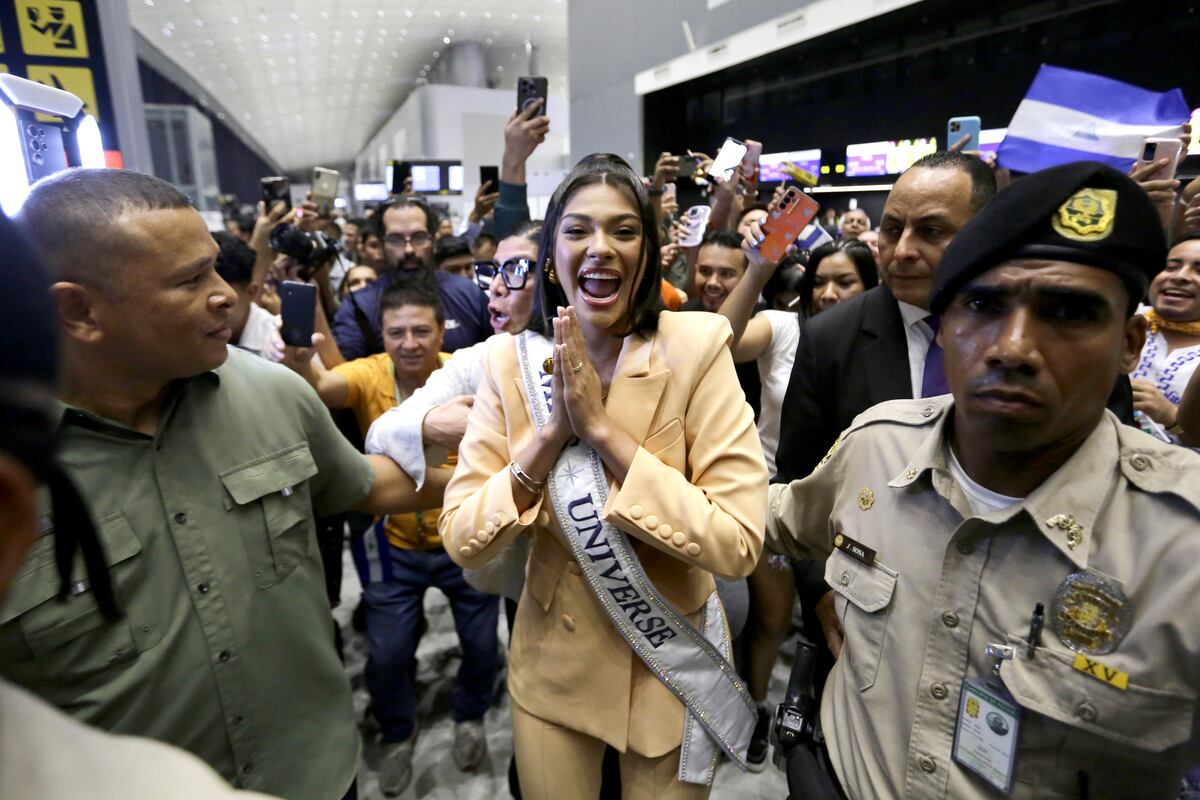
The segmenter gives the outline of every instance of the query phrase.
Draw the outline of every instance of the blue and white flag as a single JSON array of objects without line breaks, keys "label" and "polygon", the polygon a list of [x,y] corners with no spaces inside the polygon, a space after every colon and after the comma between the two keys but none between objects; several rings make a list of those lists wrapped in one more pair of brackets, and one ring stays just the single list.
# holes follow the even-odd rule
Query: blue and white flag
[{"label": "blue and white flag", "polygon": [[801,232],[793,244],[797,249],[804,250],[813,250],[823,244],[828,243],[833,241],[832,236],[820,226],[814,223],[809,223]]},{"label": "blue and white flag", "polygon": [[1031,172],[1066,163],[1087,160],[1103,162],[1126,172],[1139,155],[1143,140],[1148,137],[1177,137],[1182,124],[1188,121],[1190,112],[1180,89],[1157,93],[1104,77],[1043,64],[1025,97],[1016,110],[998,150],[997,158],[1000,165],[1016,171]]}]

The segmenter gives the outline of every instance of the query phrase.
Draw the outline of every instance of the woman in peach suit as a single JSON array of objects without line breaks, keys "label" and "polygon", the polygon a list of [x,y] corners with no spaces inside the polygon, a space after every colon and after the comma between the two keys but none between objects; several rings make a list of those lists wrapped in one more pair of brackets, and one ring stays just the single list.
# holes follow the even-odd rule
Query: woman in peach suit
[{"label": "woman in peach suit", "polygon": [[[445,494],[440,530],[452,559],[476,570],[501,553],[520,535],[533,537],[525,585],[513,633],[509,666],[515,746],[523,794],[530,800],[597,797],[605,743],[619,751],[625,800],[706,797],[719,752],[742,759],[754,716],[745,687],[722,669],[702,674],[728,680],[699,701],[694,672],[669,666],[703,651],[714,665],[728,641],[712,574],[738,579],[752,572],[762,547],[767,475],[752,416],[737,381],[728,347],[728,322],[714,314],[659,311],[659,231],[641,179],[617,156],[592,156],[577,165],[558,188],[549,205],[540,248],[544,258],[529,332],[493,338],[453,478]],[[636,582],[616,585],[618,543],[635,557],[627,572],[643,575],[658,601],[642,602]],[[596,490],[569,501],[584,472],[596,477]],[[713,747],[705,775],[694,777],[701,746]],[[617,543],[597,551],[602,522]],[[576,462],[596,465],[591,471],[570,466]],[[699,630],[713,643],[712,648],[692,633]]]}]

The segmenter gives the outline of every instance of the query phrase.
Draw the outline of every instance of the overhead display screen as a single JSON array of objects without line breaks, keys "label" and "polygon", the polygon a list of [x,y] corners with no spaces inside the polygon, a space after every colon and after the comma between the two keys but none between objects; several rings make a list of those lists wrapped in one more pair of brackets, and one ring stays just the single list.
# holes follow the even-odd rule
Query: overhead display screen
[{"label": "overhead display screen", "polygon": [[937,150],[937,141],[936,137],[907,140],[885,141],[847,145],[846,151],[846,167],[845,176],[850,177],[876,177],[903,172],[923,156],[933,153]]},{"label": "overhead display screen", "polygon": [[781,169],[784,164],[791,163],[814,175],[819,175],[820,171],[822,151],[817,149],[764,154],[759,158],[759,182],[782,182],[790,177]]}]

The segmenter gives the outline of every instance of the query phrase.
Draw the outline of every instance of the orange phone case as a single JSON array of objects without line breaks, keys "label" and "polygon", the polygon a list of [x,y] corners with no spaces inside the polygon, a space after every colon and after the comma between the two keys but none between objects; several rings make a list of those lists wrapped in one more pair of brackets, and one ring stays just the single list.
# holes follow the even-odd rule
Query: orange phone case
[{"label": "orange phone case", "polygon": [[783,259],[787,249],[814,218],[819,210],[819,204],[809,196],[793,186],[789,187],[781,199],[778,207],[772,211],[762,225],[765,238],[758,246],[759,251],[769,262],[776,263]]}]

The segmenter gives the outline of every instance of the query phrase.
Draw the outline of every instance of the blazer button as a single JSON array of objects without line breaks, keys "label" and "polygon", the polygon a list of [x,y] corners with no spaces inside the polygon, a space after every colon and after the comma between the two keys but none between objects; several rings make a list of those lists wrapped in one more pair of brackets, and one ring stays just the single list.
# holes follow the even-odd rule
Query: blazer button
[{"label": "blazer button", "polygon": [[464,557],[470,557],[473,553],[472,549],[467,546],[461,546],[460,549],[460,555]]},{"label": "blazer button", "polygon": [[[478,539],[473,537],[467,541],[467,546],[475,550],[478,548],[480,543]],[[482,532],[479,534],[482,535]]]},{"label": "blazer button", "polygon": [[698,543],[692,542],[687,544],[685,550],[687,554],[693,557],[699,556],[702,550],[701,546]]},{"label": "blazer button", "polygon": [[494,534],[491,532],[486,530],[478,533],[477,537],[480,543],[486,544],[492,540]]},{"label": "blazer button", "polygon": [[572,574],[577,576],[581,575],[582,571],[580,565],[575,561],[569,561],[567,564],[567,570]]},{"label": "blazer button", "polygon": [[683,547],[687,540],[686,536],[682,531],[673,533],[671,540],[674,545],[678,547]]},{"label": "blazer button", "polygon": [[645,518],[645,528],[648,530],[653,531],[658,528],[659,523],[656,515],[651,514]]},{"label": "blazer button", "polygon": [[643,515],[644,511],[641,506],[635,504],[630,507],[629,512],[630,517],[635,520],[639,520]]},{"label": "blazer button", "polygon": [[538,512],[536,519],[536,524],[540,527],[547,527],[550,523],[550,515],[544,510]]},{"label": "blazer button", "polygon": [[659,527],[658,532],[659,537],[664,540],[668,540],[671,538],[673,531],[671,527],[666,524],[664,524]]},{"label": "blazer button", "polygon": [[485,530],[488,534],[494,531],[496,527],[494,523],[488,520],[484,527],[484,531],[479,532],[482,534]]},{"label": "blazer button", "polygon": [[500,514],[496,512],[491,519],[491,523],[498,529],[502,524],[502,518]]},{"label": "blazer button", "polygon": [[574,632],[575,628],[575,622],[571,616],[564,614],[562,618],[563,627],[569,632]]}]

